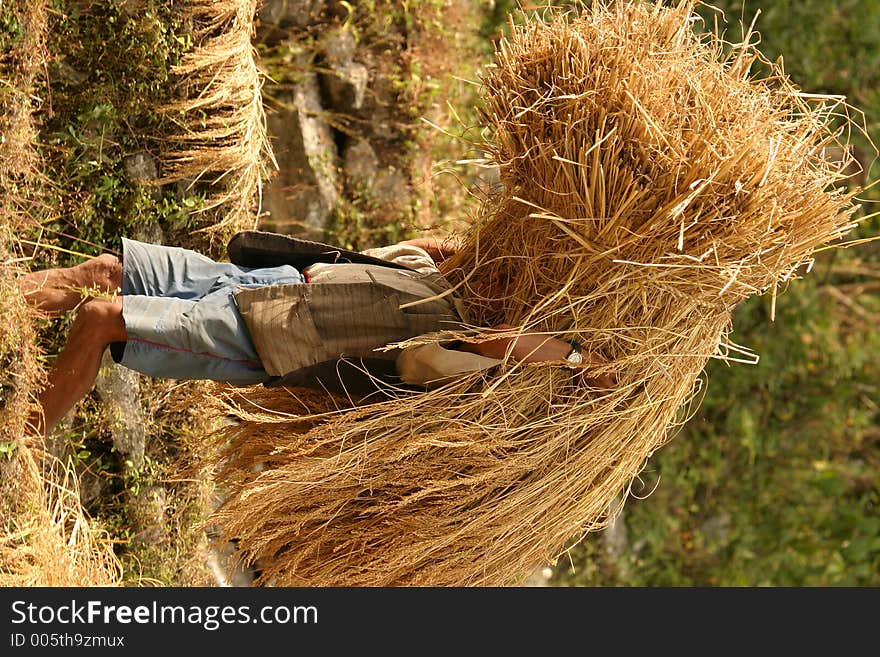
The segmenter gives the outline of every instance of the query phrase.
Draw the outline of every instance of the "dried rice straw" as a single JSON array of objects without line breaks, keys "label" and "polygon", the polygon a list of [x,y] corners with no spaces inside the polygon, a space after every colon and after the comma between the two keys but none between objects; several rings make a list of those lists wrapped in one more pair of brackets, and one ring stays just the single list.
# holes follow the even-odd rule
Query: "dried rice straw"
[{"label": "dried rice straw", "polygon": [[194,24],[191,33],[196,45],[171,72],[180,79],[175,92],[182,98],[162,109],[163,113],[179,125],[180,131],[169,138],[169,146],[162,155],[165,172],[158,183],[186,181],[192,185],[200,181],[207,183],[211,194],[202,210],[221,207],[222,218],[201,229],[213,239],[225,239],[235,231],[256,226],[263,181],[267,175],[267,165],[274,162],[266,130],[266,119],[261,95],[262,77],[257,68],[252,43],[257,0],[188,0],[183,5],[183,15]]},{"label": "dried rice straw", "polygon": [[[727,341],[732,309],[747,296],[768,292],[796,276],[815,248],[837,239],[852,227],[854,192],[842,187],[845,163],[826,160],[823,149],[839,140],[834,121],[843,99],[808,97],[769,62],[770,76],[756,77],[751,66],[760,59],[749,34],[729,51],[719,36],[695,34],[692,0],[674,6],[620,1],[576,13],[531,15],[497,46],[495,61],[485,74],[483,117],[493,136],[485,146],[500,168],[504,191],[488,201],[457,256],[443,264],[479,327],[508,322],[520,331],[538,331],[577,341],[608,363],[596,372],[614,374],[619,382],[611,391],[579,385],[559,363],[525,365],[506,361],[494,376],[468,375],[439,389],[358,408],[333,399],[301,401],[299,391],[253,390],[229,397],[240,421],[221,434],[232,441],[222,475],[231,495],[214,518],[226,538],[237,538],[246,560],[261,564],[263,584],[345,586],[426,585],[445,586],[514,584],[614,517],[639,471],[686,418],[708,358],[754,361],[755,355]],[[452,336],[416,337],[404,346]]]}]

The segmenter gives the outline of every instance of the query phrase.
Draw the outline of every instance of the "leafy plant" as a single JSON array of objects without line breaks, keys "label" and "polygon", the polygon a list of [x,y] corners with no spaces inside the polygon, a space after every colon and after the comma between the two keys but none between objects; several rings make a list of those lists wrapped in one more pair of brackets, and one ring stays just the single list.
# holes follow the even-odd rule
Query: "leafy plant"
[{"label": "leafy plant", "polygon": [[11,459],[17,447],[16,443],[12,442],[7,442],[5,443],[0,443],[0,455],[4,455],[7,459]]}]

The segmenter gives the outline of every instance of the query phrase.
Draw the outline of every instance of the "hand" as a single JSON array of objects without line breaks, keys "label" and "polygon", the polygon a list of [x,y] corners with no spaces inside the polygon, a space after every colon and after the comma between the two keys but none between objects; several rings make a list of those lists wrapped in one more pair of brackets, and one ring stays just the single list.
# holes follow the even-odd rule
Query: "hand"
[{"label": "hand", "polygon": [[[511,357],[516,361],[526,363],[565,360],[573,351],[570,343],[547,335],[530,333],[524,333],[514,337],[507,337],[475,343],[462,343],[458,349],[497,359],[503,359],[512,343]],[[600,388],[613,388],[617,378],[609,374],[590,376],[591,365],[605,364],[599,357],[584,354],[584,363],[573,367],[574,377],[579,384]],[[515,328],[508,324],[502,323],[489,330],[500,332],[508,331]]]}]

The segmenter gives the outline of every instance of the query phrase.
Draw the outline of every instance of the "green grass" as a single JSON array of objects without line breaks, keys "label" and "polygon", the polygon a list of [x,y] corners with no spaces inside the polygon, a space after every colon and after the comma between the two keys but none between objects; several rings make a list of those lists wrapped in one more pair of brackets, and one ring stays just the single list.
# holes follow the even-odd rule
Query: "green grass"
[{"label": "green grass", "polygon": [[560,584],[677,586],[830,585],[863,586],[880,584],[880,527],[878,481],[880,442],[878,398],[880,331],[863,325],[847,327],[818,276],[796,283],[779,301],[777,320],[771,324],[767,299],[750,300],[736,313],[734,341],[748,345],[762,356],[758,366],[711,363],[707,369],[708,389],[699,411],[683,431],[655,455],[632,493],[647,500],[630,499],[624,513],[630,548],[616,559],[607,557],[598,534],[575,550],[575,573],[561,564],[555,580]]},{"label": "green grass", "polygon": [[[819,255],[815,270],[779,296],[775,323],[769,320],[769,298],[752,298],[734,314],[732,339],[753,349],[762,358],[756,366],[711,362],[706,369],[707,391],[695,416],[669,443],[655,454],[634,490],[623,514],[628,546],[614,554],[605,549],[602,533],[593,534],[558,563],[551,583],[558,585],[589,586],[877,586],[880,582],[880,373],[880,296],[877,291],[876,263],[880,263],[880,242]],[[873,1],[769,0],[749,3],[743,16],[747,25],[760,6],[757,28],[761,35],[761,51],[772,60],[783,54],[787,73],[807,92],[843,95],[864,114],[869,137],[876,142],[880,125],[880,7]],[[865,238],[880,235],[877,218],[865,222],[850,238]],[[719,2],[733,23],[742,14],[742,1]],[[872,156],[869,140],[856,135],[852,140]],[[741,34],[738,27],[731,26],[726,37],[735,42]],[[864,212],[876,210],[869,200]]]}]

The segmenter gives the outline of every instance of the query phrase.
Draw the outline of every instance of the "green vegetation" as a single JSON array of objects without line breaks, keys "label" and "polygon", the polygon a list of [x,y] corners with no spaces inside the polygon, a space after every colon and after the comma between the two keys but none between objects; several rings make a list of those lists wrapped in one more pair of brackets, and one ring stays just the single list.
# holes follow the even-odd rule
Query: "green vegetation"
[{"label": "green vegetation", "polygon": [[[264,98],[270,111],[284,106],[284,94],[308,72],[326,72],[322,47],[346,32],[357,47],[356,61],[367,66],[371,78],[363,108],[351,111],[325,110],[322,118],[335,130],[338,145],[348,140],[368,139],[383,169],[398,171],[410,184],[409,202],[393,203],[369,185],[355,185],[345,189],[325,232],[325,240],[355,249],[388,244],[448,225],[467,216],[463,206],[468,197],[457,179],[469,175],[455,163],[468,143],[450,139],[422,119],[457,134],[474,124],[473,86],[455,78],[476,80],[478,67],[492,51],[488,43],[478,38],[475,27],[490,2],[427,0],[372,0],[368,2],[331,4],[309,27],[270,30],[256,45],[261,63],[273,82],[264,88]],[[455,108],[462,116],[451,116],[450,106]],[[449,172],[453,176],[437,176],[438,171]]]},{"label": "green vegetation", "polygon": [[[783,59],[785,71],[804,88],[813,92],[845,95],[851,104],[866,112],[874,130],[879,124],[880,94],[880,7],[868,0],[842,0],[833,4],[820,0],[768,0],[762,1],[723,0],[711,3],[725,12],[727,20],[726,38],[734,43],[742,39],[739,22],[748,27],[757,15],[756,29],[760,36],[759,47],[770,60]],[[715,12],[708,8],[700,7],[707,25],[711,27]]]},{"label": "green vegetation", "polygon": [[0,8],[0,51],[5,53],[11,51],[16,45],[21,36],[21,26],[17,17],[11,7],[4,6]]},{"label": "green vegetation", "polygon": [[[136,5],[112,0],[53,0],[47,15],[45,75],[34,95],[42,99],[36,116],[39,126],[38,150],[42,177],[6,191],[28,198],[26,230],[18,235],[35,268],[79,264],[85,256],[119,250],[122,236],[148,235],[158,229],[166,243],[206,247],[191,230],[204,224],[206,215],[197,215],[204,197],[198,188],[188,189],[172,184],[149,184],[162,173],[157,166],[173,119],[156,110],[174,100],[176,79],[171,69],[193,45],[175,4],[151,0]],[[125,581],[137,585],[143,576],[161,584],[191,584],[199,573],[187,571],[176,550],[194,554],[198,532],[193,533],[205,504],[196,479],[168,485],[169,536],[154,550],[172,550],[174,557],[146,554],[130,533],[132,499],[152,483],[174,478],[192,455],[183,445],[191,434],[205,431],[206,420],[188,412],[175,413],[168,408],[169,400],[194,388],[165,382],[148,383],[143,409],[150,437],[144,467],[133,471],[112,445],[113,422],[96,393],[84,400],[53,438],[50,449],[67,458],[80,477],[83,504],[96,523],[111,530],[117,552],[126,566]],[[36,321],[42,362],[47,369],[62,346],[73,315]],[[4,6],[0,18],[4,39],[19,37],[18,21]],[[12,457],[15,443],[1,443],[0,458]],[[162,566],[169,577],[159,579],[153,571]],[[140,159],[140,171],[131,164]]]},{"label": "green vegetation", "polygon": [[49,240],[74,253],[97,254],[104,248],[118,248],[122,236],[154,223],[170,233],[169,239],[184,236],[191,227],[190,214],[201,203],[198,193],[176,193],[131,177],[125,159],[139,153],[153,159],[161,150],[161,136],[167,129],[166,120],[154,110],[171,100],[173,78],[170,69],[191,45],[190,37],[181,30],[174,10],[167,3],[149,2],[136,12],[128,13],[123,4],[107,0],[85,3],[54,0],[50,17],[47,47],[53,55],[49,77],[52,104],[43,123],[42,156],[52,169],[48,174],[58,192],[56,206],[49,208],[42,226]]},{"label": "green vegetation", "polygon": [[[710,363],[706,372],[707,389],[696,414],[651,460],[633,490],[623,514],[626,542],[613,548],[604,533],[593,534],[559,561],[551,581],[558,585],[625,586],[875,586],[880,582],[880,363],[880,242],[819,254],[814,270],[778,296],[775,322],[771,322],[769,298],[747,300],[734,315],[732,339],[761,355],[758,365]],[[736,20],[742,15],[746,26],[760,7],[756,28],[762,36],[760,49],[771,61],[783,54],[787,73],[807,92],[846,95],[848,102],[864,112],[868,134],[875,143],[880,135],[880,97],[878,93],[880,50],[880,6],[869,0],[851,0],[832,4],[819,0],[768,0],[746,4],[735,0],[717,3],[728,12],[727,38],[735,43],[740,35]],[[879,234],[877,218],[866,221],[850,238],[869,238]],[[866,166],[875,156],[867,139],[853,135]],[[869,201],[862,215],[875,210]]]}]

